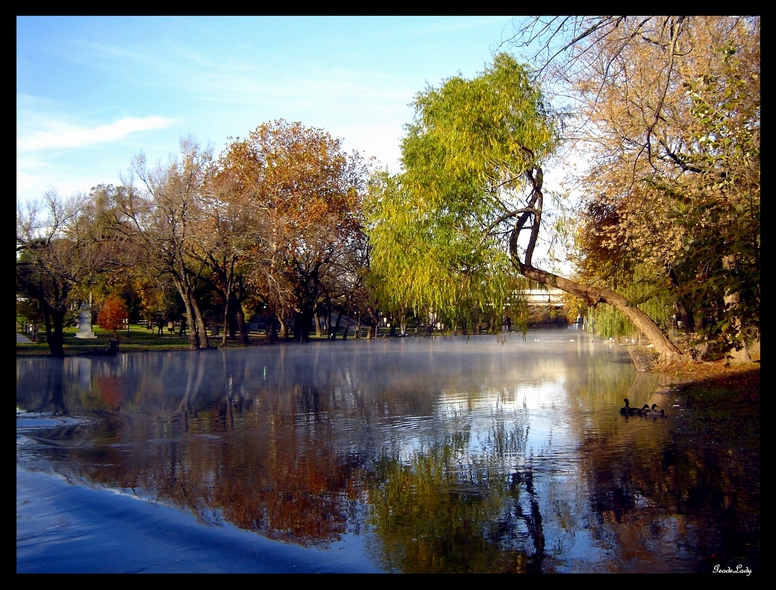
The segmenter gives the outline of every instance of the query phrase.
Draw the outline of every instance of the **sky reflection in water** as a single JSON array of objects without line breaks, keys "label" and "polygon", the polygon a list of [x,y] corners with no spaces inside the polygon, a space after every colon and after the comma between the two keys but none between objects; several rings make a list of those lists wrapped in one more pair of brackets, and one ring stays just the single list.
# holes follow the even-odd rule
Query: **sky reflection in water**
[{"label": "sky reflection in water", "polygon": [[[453,572],[689,572],[731,565],[723,559],[747,558],[759,531],[759,457],[734,456],[725,445],[699,447],[683,415],[661,420],[622,417],[617,413],[625,396],[635,405],[670,406],[671,398],[658,392],[657,377],[636,372],[625,350],[577,332],[558,330],[513,334],[501,340],[488,337],[331,342],[214,351],[122,354],[117,358],[17,359],[17,406],[28,412],[62,412],[89,419],[43,427],[21,417],[16,463],[25,470],[59,473],[73,482],[123,491],[192,513],[201,524],[188,525],[165,562],[142,566],[143,543],[128,541],[176,526],[167,516],[145,529],[129,526],[133,513],[126,515],[126,541],[135,561],[114,554],[99,563],[99,571],[338,571]],[[17,569],[25,571],[79,571],[96,571],[94,557],[61,539],[84,533],[87,524],[72,524],[67,531],[36,524],[34,507],[18,508],[25,498],[17,486],[17,517],[28,524],[22,543],[17,529]],[[121,525],[93,510],[88,526],[97,539]],[[218,537],[220,550],[197,551],[203,536]],[[271,544],[255,551],[255,560],[241,561],[246,546],[259,542]],[[71,521],[88,506],[85,499],[70,508]]]}]

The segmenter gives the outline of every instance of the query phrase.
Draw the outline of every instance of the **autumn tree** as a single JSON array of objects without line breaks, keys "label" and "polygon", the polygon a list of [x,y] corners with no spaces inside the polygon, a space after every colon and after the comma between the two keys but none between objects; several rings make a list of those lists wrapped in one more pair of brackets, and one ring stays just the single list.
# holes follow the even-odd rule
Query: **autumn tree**
[{"label": "autumn tree", "polygon": [[570,120],[569,147],[588,164],[576,178],[582,196],[580,240],[582,281],[612,287],[621,284],[639,285],[640,294],[630,295],[633,303],[667,295],[685,326],[746,360],[746,342],[758,338],[760,290],[760,17],[618,16],[589,16],[581,17],[531,17],[519,21],[513,43],[530,57],[547,85],[552,86],[578,116]]},{"label": "autumn tree", "polygon": [[235,329],[239,330],[239,339],[242,344],[248,345],[248,327],[243,310],[243,304],[249,295],[248,274],[251,267],[256,238],[255,223],[259,215],[254,203],[242,195],[238,188],[237,177],[232,169],[222,161],[207,178],[201,194],[201,218],[197,228],[198,238],[191,254],[210,270],[208,281],[223,301],[223,329],[222,344],[226,344],[227,336],[235,337]]},{"label": "autumn tree", "polygon": [[251,210],[253,240],[251,281],[281,319],[287,311],[293,313],[295,340],[305,342],[325,281],[336,279],[341,254],[355,243],[362,228],[360,208],[367,168],[358,154],[343,152],[340,141],[321,130],[279,120],[259,126],[245,139],[237,139],[230,144],[220,160],[222,169],[230,174],[234,189],[233,199]]},{"label": "autumn tree", "polygon": [[[127,193],[127,187],[101,184],[92,188],[81,202],[80,231],[82,236],[89,236],[92,250],[100,259],[100,265],[87,283],[83,281],[74,287],[73,294],[82,300],[87,300],[91,297],[98,301],[117,293],[125,300],[130,318],[139,316],[143,302],[138,288],[145,278],[138,263],[145,253],[138,242],[126,231],[115,231],[117,205]],[[125,225],[125,230],[130,228]]]},{"label": "autumn tree", "polygon": [[181,159],[173,158],[165,165],[160,164],[149,169],[142,154],[136,157],[132,166],[132,173],[140,179],[142,188],[135,187],[131,180],[116,209],[115,230],[129,233],[141,247],[144,254],[143,266],[150,274],[169,279],[175,286],[184,304],[191,325],[188,334],[190,349],[205,349],[209,347],[206,326],[197,292],[207,268],[202,259],[202,235],[199,230],[202,219],[202,195],[206,180],[211,172],[212,156],[209,150],[204,150],[191,139],[181,140]]},{"label": "autumn tree", "polygon": [[114,339],[118,339],[118,329],[128,320],[129,316],[125,302],[121,298],[116,295],[111,295],[103,302],[101,311],[98,315],[97,324],[105,330],[112,330],[114,333]]}]

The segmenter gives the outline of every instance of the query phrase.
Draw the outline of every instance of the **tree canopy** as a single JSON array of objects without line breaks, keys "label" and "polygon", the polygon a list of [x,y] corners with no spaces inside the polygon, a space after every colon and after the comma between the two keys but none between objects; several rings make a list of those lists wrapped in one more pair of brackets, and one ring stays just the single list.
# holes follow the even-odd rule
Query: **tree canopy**
[{"label": "tree canopy", "polygon": [[620,16],[590,16],[582,17],[536,17],[523,19],[514,41],[518,47],[535,48],[534,63],[551,85],[561,90],[576,114],[570,145],[589,162],[577,179],[582,192],[579,237],[581,279],[586,282],[617,288],[628,286],[631,301],[667,296],[687,328],[721,344],[722,348],[743,348],[745,340],[755,338],[759,326],[760,266],[760,26],[758,17]]},{"label": "tree canopy", "polygon": [[17,255],[16,268],[17,294],[35,299],[44,315],[46,338],[52,356],[64,357],[64,339],[63,332],[73,293],[79,288],[92,283],[108,266],[109,258],[97,239],[90,231],[89,210],[81,196],[62,198],[54,192],[48,192],[41,203],[36,202],[17,208],[16,225],[16,247]]},{"label": "tree canopy", "polygon": [[232,183],[232,198],[253,213],[251,238],[254,261],[252,280],[274,312],[282,318],[290,311],[295,317],[295,339],[307,341],[307,332],[323,291],[347,277],[349,252],[362,246],[361,203],[365,187],[367,166],[359,154],[343,152],[340,142],[323,130],[279,120],[258,126],[246,139],[235,139],[221,157],[221,175]]},{"label": "tree canopy", "polygon": [[434,316],[448,322],[471,322],[477,311],[494,310],[500,326],[503,305],[514,299],[516,275],[504,237],[509,231],[507,221],[529,209],[523,194],[540,162],[552,153],[557,138],[554,123],[528,70],[507,54],[500,54],[482,75],[470,80],[459,77],[448,78],[439,88],[431,87],[415,96],[415,117],[402,142],[403,173],[394,176],[383,174],[375,182],[366,216],[372,252],[371,267],[380,297],[395,309],[411,308],[432,310]]},{"label": "tree canopy", "polygon": [[118,339],[118,329],[123,326],[130,316],[127,311],[125,302],[119,297],[115,295],[109,295],[106,299],[98,316],[98,323],[102,329],[113,331],[115,339]]},{"label": "tree canopy", "polygon": [[534,255],[539,238],[544,207],[544,166],[559,144],[558,118],[546,105],[538,82],[526,67],[507,54],[499,54],[484,72],[469,81],[456,76],[445,81],[439,89],[431,88],[415,97],[416,116],[402,144],[404,172],[385,183],[373,200],[369,228],[373,249],[372,265],[384,297],[392,302],[413,305],[424,303],[444,311],[452,320],[461,315],[471,299],[494,310],[503,310],[508,295],[515,294],[514,283],[508,286],[508,280],[516,271],[523,276],[583,298],[590,306],[605,302],[616,307],[645,334],[667,360],[682,354],[645,312],[614,291],[565,278],[535,267]]},{"label": "tree canopy", "polygon": [[203,149],[191,138],[181,139],[181,159],[171,157],[167,164],[159,164],[149,168],[142,153],[134,159],[132,171],[141,180],[142,189],[130,185],[117,203],[114,229],[120,233],[128,232],[136,243],[142,245],[142,255],[138,260],[150,274],[168,279],[174,284],[184,304],[191,326],[188,335],[191,349],[209,349],[206,325],[197,291],[207,266],[197,254],[201,247],[203,198],[213,169],[211,149]]}]

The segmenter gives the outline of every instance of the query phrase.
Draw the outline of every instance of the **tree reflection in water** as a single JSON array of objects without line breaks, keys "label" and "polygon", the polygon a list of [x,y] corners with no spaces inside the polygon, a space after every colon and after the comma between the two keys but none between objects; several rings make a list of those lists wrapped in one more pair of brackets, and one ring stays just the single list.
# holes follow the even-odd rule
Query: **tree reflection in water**
[{"label": "tree reflection in water", "polygon": [[429,343],[402,344],[381,354],[362,354],[362,343],[298,351],[284,349],[145,355],[90,360],[89,371],[70,360],[36,359],[17,362],[17,404],[28,410],[64,411],[100,418],[90,426],[52,428],[35,434],[42,445],[24,453],[27,466],[56,469],[71,479],[130,492],[188,509],[206,524],[229,523],[269,538],[309,547],[329,547],[363,534],[369,554],[384,570],[406,572],[709,571],[714,564],[759,567],[759,422],[743,411],[734,419],[698,411],[660,421],[625,419],[616,412],[625,396],[641,400],[652,386],[628,364],[613,362],[610,351],[564,344],[531,352],[526,341],[518,344],[520,363],[511,362],[510,348],[475,343],[466,349]]},{"label": "tree reflection in water", "polygon": [[[375,553],[387,570],[410,573],[482,573],[541,572],[544,555],[544,538],[541,513],[533,481],[533,467],[529,465],[505,477],[511,459],[524,453],[528,425],[517,420],[514,432],[498,437],[500,443],[488,447],[481,456],[468,457],[469,431],[456,433],[434,443],[429,450],[415,454],[408,462],[395,457],[384,456],[377,462],[374,476],[377,484],[370,489],[370,502],[373,510],[370,522],[375,528]],[[502,421],[494,428],[504,435]]]}]

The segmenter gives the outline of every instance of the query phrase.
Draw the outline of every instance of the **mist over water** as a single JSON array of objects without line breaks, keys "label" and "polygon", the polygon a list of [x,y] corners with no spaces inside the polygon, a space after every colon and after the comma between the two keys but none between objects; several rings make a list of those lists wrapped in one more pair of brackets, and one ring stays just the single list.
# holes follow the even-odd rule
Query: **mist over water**
[{"label": "mist over water", "polygon": [[[17,483],[17,571],[309,571],[488,572],[697,571],[732,535],[743,539],[759,518],[759,473],[746,468],[748,457],[737,457],[736,467],[718,467],[723,448],[694,449],[679,414],[663,420],[619,416],[622,399],[668,407],[672,400],[659,390],[656,376],[636,372],[625,349],[572,330],[546,330],[521,335],[340,341],[208,351],[119,354],[117,358],[17,358]],[[757,477],[757,496],[731,491],[751,484]],[[117,535],[122,539],[122,551],[110,550]]]}]

